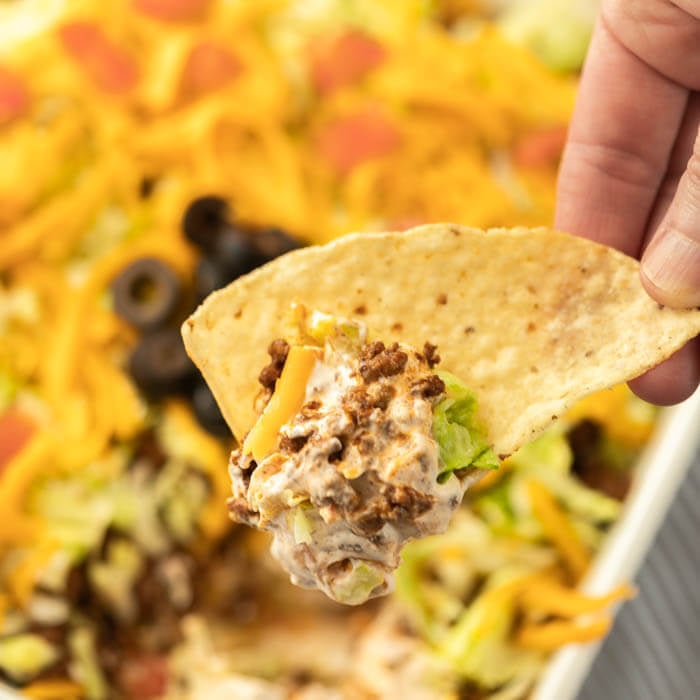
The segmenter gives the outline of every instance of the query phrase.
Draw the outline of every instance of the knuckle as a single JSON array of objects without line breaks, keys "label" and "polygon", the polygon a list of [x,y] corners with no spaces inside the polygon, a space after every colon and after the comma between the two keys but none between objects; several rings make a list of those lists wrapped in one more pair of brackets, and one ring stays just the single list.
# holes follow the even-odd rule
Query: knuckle
[{"label": "knuckle", "polygon": [[603,144],[578,142],[570,144],[570,148],[581,161],[608,178],[632,186],[646,189],[657,186],[659,178],[658,168],[647,158],[635,151],[620,144]]}]

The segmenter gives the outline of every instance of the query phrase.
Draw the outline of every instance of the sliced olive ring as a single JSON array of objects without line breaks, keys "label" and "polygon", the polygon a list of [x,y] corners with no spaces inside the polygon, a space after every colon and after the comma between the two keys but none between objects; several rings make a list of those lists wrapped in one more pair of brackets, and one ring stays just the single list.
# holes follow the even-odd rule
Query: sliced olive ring
[{"label": "sliced olive ring", "polygon": [[156,398],[188,391],[192,385],[197,375],[197,370],[187,355],[178,328],[168,328],[144,335],[134,349],[129,360],[129,367],[132,377],[143,393],[152,398]]},{"label": "sliced olive ring", "polygon": [[191,399],[193,410],[198,422],[205,430],[213,435],[220,437],[231,437],[231,433],[215,399],[208,385],[203,381],[198,381],[195,386],[191,395]]},{"label": "sliced olive ring", "polygon": [[202,300],[209,294],[280,255],[300,247],[301,243],[292,238],[279,229],[247,230],[229,224],[221,228],[218,235],[212,245],[212,250],[200,260],[196,275],[196,281],[198,300]]},{"label": "sliced olive ring", "polygon": [[281,229],[272,227],[262,230],[253,235],[253,239],[254,245],[266,262],[298,248],[303,247],[302,243],[289,235]]},{"label": "sliced olive ring", "polygon": [[214,247],[221,229],[228,225],[232,215],[227,202],[219,197],[210,195],[196,199],[188,206],[183,218],[182,227],[188,240],[207,252],[214,252]]},{"label": "sliced olive ring", "polygon": [[142,330],[150,330],[161,326],[171,318],[177,307],[181,297],[181,284],[175,272],[163,262],[154,258],[142,258],[130,264],[113,280],[111,287],[113,294],[115,312],[127,322]]}]

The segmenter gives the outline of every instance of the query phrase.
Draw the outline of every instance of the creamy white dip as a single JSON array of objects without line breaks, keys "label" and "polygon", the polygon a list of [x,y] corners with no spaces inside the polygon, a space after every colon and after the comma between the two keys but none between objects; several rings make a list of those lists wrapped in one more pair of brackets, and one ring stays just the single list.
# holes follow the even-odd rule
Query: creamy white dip
[{"label": "creamy white dip", "polygon": [[[240,450],[233,452],[229,469],[234,489],[230,507],[234,518],[273,532],[272,553],[289,573],[293,583],[303,587],[320,589],[331,598],[355,605],[391,591],[401,549],[408,540],[444,531],[461,500],[467,481],[452,474],[440,484],[439,447],[432,434],[433,406],[444,397],[444,385],[436,378],[423,355],[403,344],[382,350],[394,356],[377,354],[378,372],[370,372],[366,355],[326,342],[323,355],[315,364],[307,383],[303,409],[281,428],[278,448],[257,464]],[[389,360],[404,364],[398,372]],[[426,389],[426,380],[432,381],[431,389]]]}]

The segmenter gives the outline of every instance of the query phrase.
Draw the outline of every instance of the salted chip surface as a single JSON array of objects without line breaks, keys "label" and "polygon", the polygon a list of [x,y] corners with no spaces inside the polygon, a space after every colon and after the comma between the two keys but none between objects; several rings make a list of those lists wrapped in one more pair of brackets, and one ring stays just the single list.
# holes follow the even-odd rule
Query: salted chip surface
[{"label": "salted chip surface", "polygon": [[306,248],[284,255],[210,296],[182,326],[186,347],[212,389],[234,434],[240,439],[256,422],[254,399],[259,390],[258,373],[266,361],[266,349],[273,339],[284,336],[292,301],[323,312],[360,320],[387,343],[400,342],[419,348],[426,338],[439,345],[443,368],[457,375],[476,394],[489,442],[500,456],[507,456],[536,435],[583,396],[637,376],[663,360],[700,332],[700,311],[665,309],[650,298],[640,283],[638,263],[624,254],[590,241],[548,229],[493,229],[486,232],[452,224],[435,224],[398,233],[352,234],[324,246]]}]

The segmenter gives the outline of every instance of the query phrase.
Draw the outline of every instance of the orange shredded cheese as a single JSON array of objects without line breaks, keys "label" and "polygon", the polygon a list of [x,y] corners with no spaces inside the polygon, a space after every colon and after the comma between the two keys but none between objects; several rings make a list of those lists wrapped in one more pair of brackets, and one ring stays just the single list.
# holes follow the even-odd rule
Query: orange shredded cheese
[{"label": "orange shredded cheese", "polygon": [[46,468],[46,464],[50,464],[57,446],[52,436],[44,432],[35,434],[27,445],[6,465],[2,474],[2,488],[0,488],[0,510],[3,520],[3,526],[0,530],[0,543],[4,544],[21,542],[37,532],[36,525],[29,516],[22,512],[22,506],[26,493],[37,478]]},{"label": "orange shredded cheese", "polygon": [[554,497],[543,484],[534,479],[530,479],[527,484],[528,494],[532,508],[533,514],[540,524],[546,537],[555,546],[572,576],[578,581],[588,568],[590,561],[590,554],[588,550],[578,537],[569,519]]},{"label": "orange shredded cheese", "polygon": [[554,615],[565,617],[572,617],[599,612],[606,609],[612,604],[633,598],[636,593],[635,588],[628,584],[622,584],[604,595],[592,596],[565,586],[550,578],[534,581],[532,585],[524,588],[520,594],[520,603],[524,611],[528,613]]},{"label": "orange shredded cheese", "polygon": [[78,700],[84,696],[84,692],[82,686],[70,680],[41,680],[32,683],[22,689],[23,695],[34,700]]},{"label": "orange shredded cheese", "polygon": [[569,644],[591,642],[602,638],[608,633],[612,621],[606,616],[587,622],[556,621],[539,624],[526,624],[519,629],[515,636],[515,642],[520,646],[534,650],[550,652]]},{"label": "orange shredded cheese", "polygon": [[15,602],[21,607],[26,607],[34,588],[34,584],[38,574],[43,568],[56,550],[56,545],[49,537],[38,546],[27,551],[24,557],[16,567],[9,574],[9,590]]}]

